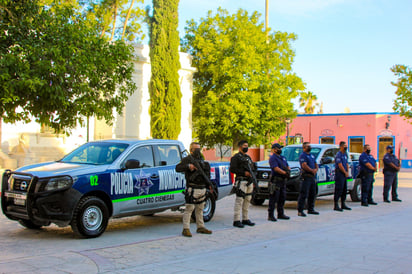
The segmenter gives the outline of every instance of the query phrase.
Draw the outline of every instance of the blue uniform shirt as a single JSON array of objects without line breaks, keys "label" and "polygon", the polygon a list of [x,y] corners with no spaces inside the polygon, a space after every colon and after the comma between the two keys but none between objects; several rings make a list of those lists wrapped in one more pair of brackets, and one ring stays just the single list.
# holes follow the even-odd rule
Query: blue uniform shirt
[{"label": "blue uniform shirt", "polygon": [[363,171],[363,170],[369,173],[373,173],[374,171],[365,166],[367,165],[365,164],[369,163],[374,167],[376,167],[376,161],[374,157],[370,154],[368,154],[365,152],[363,152],[360,157],[359,160],[360,166],[360,170]]},{"label": "blue uniform shirt", "polygon": [[390,166],[389,164],[392,163],[396,166],[399,167],[400,165],[399,159],[393,154],[386,153],[383,159],[384,167],[384,171],[385,173],[388,172],[396,173],[397,171]]},{"label": "blue uniform shirt", "polygon": [[309,168],[314,169],[315,169],[316,165],[315,157],[311,154],[310,153],[302,152],[299,158],[299,162],[302,168],[302,164],[305,163],[307,164]]},{"label": "blue uniform shirt", "polygon": [[275,172],[274,169],[275,167],[279,167],[280,169],[285,170],[288,165],[287,161],[285,157],[281,155],[274,154],[270,157],[269,162],[271,170],[272,176],[281,176],[281,175]]},{"label": "blue uniform shirt", "polygon": [[346,171],[348,171],[347,169],[348,159],[347,152],[343,153],[340,151],[339,150],[335,157],[335,169],[339,170],[340,171],[339,167],[339,163],[341,163]]}]

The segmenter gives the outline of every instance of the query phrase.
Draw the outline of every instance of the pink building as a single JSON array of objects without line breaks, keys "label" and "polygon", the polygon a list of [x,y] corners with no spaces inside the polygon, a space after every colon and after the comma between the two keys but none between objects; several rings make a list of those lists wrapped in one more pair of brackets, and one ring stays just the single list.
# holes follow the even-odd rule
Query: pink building
[{"label": "pink building", "polygon": [[288,144],[305,142],[316,143],[337,144],[341,141],[346,141],[351,152],[362,152],[364,143],[371,146],[374,157],[379,160],[380,166],[382,166],[382,160],[383,156],[386,152],[386,145],[394,145],[396,156],[402,160],[402,167],[407,168],[412,168],[412,125],[397,113],[350,113],[328,114],[302,114],[297,116],[288,126],[289,135]]}]

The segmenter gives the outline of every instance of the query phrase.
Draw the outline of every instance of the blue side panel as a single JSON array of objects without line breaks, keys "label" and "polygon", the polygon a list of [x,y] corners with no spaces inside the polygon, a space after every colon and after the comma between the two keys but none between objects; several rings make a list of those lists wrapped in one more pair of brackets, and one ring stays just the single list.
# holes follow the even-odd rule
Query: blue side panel
[{"label": "blue side panel", "polygon": [[403,168],[412,169],[412,159],[405,159],[401,160],[401,168]]},{"label": "blue side panel", "polygon": [[230,163],[228,162],[221,162],[217,163],[211,163],[211,180],[216,183],[218,187],[230,185],[232,185],[232,179],[230,175],[229,168]]},{"label": "blue side panel", "polygon": [[78,177],[77,181],[73,187],[82,193],[85,193],[93,191],[102,191],[109,195],[112,200],[124,199],[125,198],[142,196],[181,190],[185,189],[185,179],[183,173],[177,173],[174,166],[166,166],[164,167],[148,168],[129,170],[107,170],[106,172],[97,174],[89,174]]}]

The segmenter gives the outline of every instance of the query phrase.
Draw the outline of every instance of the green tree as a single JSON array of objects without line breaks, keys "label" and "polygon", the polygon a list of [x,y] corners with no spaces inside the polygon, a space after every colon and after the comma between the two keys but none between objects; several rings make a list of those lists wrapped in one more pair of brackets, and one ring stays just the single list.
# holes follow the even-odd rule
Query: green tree
[{"label": "green tree", "polygon": [[100,37],[95,27],[82,16],[70,5],[53,5],[41,6],[38,1],[28,0],[19,1],[5,0],[0,0],[0,67],[0,111],[4,122],[29,121],[34,120],[58,130],[74,128],[78,123],[83,124],[86,117],[95,116],[99,119],[103,118],[110,123],[113,119],[113,110],[121,113],[128,95],[132,94],[136,87],[132,80],[133,66],[131,62],[133,55],[133,48],[121,41],[109,42],[105,39]]},{"label": "green tree", "polygon": [[150,101],[151,129],[152,137],[156,138],[173,139],[177,139],[181,129],[180,125],[181,115],[181,95],[178,71],[180,69],[179,50],[179,35],[177,30],[178,24],[178,0],[170,0],[166,1],[160,0],[153,0],[153,15],[148,17],[150,40],[151,80],[149,85]]},{"label": "green tree", "polygon": [[[306,114],[314,114],[315,110],[315,107],[319,107],[319,103],[317,102],[318,98],[317,97],[314,93],[310,91],[305,91],[307,92],[301,92],[300,94],[299,103],[299,107],[303,107]],[[322,111],[323,113],[323,108]]]},{"label": "green tree", "polygon": [[285,132],[286,126],[285,119],[297,116],[291,100],[297,96],[299,91],[304,89],[304,84],[301,79],[292,72],[292,66],[294,54],[290,43],[296,39],[296,34],[283,32],[268,32],[267,38],[264,26],[260,21],[260,14],[256,12],[250,15],[245,11],[240,9],[237,13],[231,15],[220,7],[215,15],[209,10],[207,17],[201,19],[198,24],[193,20],[187,22],[185,38],[182,42],[182,47],[193,56],[193,66],[197,68],[194,78],[193,119],[194,135],[203,144],[209,147],[220,144],[235,145],[239,139],[247,139],[250,144],[266,144]]},{"label": "green tree", "polygon": [[396,93],[395,91],[396,97],[394,103],[393,110],[399,112],[401,116],[408,118],[412,118],[412,72],[411,68],[405,65],[396,65],[391,68],[391,70],[398,78],[396,82],[391,82],[391,84],[397,88]]}]

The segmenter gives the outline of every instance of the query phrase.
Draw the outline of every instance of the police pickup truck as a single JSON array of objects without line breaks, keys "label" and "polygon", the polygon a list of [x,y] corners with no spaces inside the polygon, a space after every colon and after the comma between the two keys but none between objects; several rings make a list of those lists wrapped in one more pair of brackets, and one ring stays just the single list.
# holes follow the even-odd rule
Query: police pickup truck
[{"label": "police pickup truck", "polygon": [[[136,215],[148,215],[167,210],[181,210],[185,202],[182,192],[185,188],[186,183],[184,174],[175,172],[175,166],[187,153],[182,143],[178,141],[168,140],[103,140],[84,144],[58,161],[25,166],[14,171],[6,170],[3,176],[1,196],[1,205],[3,213],[11,220],[15,220],[25,227],[34,229],[54,223],[60,226],[66,226],[70,224],[74,232],[80,236],[90,238],[99,236],[105,231],[110,217],[115,218]],[[213,217],[217,200],[229,195],[232,187],[232,179],[229,172],[229,163],[211,163],[211,180],[214,185],[214,194],[208,193],[204,211],[204,220],[208,221]]]},{"label": "police pickup truck", "polygon": [[[317,187],[317,196],[330,195],[334,193],[335,183],[335,165],[334,160],[336,155],[339,150],[339,147],[335,145],[323,144],[311,144],[312,149],[310,153],[314,156],[319,167],[316,177]],[[299,161],[299,157],[302,152],[302,145],[291,145],[283,148],[282,151],[282,155],[285,156],[291,169],[291,174],[286,184],[287,200],[296,200],[299,194],[301,181],[302,181]],[[257,178],[259,187],[255,193],[253,194],[251,202],[255,205],[261,205],[269,197],[268,185],[271,176],[271,172],[268,161],[262,161],[258,163]],[[347,189],[350,194],[352,201],[360,201],[361,191],[361,183],[360,179],[356,178],[359,171],[359,162],[351,160],[351,157],[348,157],[349,169],[349,173],[350,177],[347,180]]]}]

